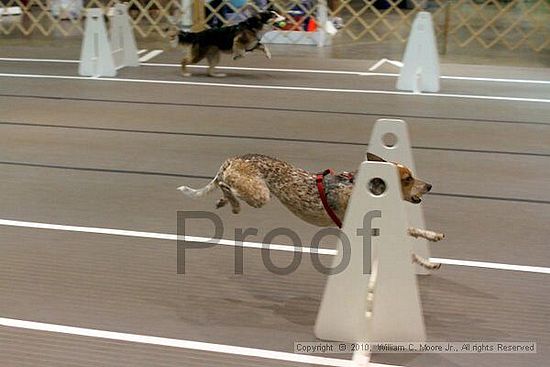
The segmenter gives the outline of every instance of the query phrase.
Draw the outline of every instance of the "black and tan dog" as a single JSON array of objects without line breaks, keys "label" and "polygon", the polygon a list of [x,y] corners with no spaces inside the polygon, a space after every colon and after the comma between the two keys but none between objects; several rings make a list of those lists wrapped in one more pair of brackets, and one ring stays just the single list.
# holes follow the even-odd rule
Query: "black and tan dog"
[{"label": "black and tan dog", "polygon": [[206,58],[209,66],[208,75],[219,77],[225,76],[225,74],[215,73],[215,67],[219,62],[221,53],[231,53],[234,59],[242,57],[248,52],[256,50],[260,50],[265,53],[266,57],[271,58],[271,55],[267,47],[260,42],[263,34],[272,28],[274,24],[286,19],[273,11],[265,11],[256,14],[239,23],[234,25],[217,28],[208,29],[200,32],[185,32],[172,28],[167,33],[172,47],[176,47],[179,45],[187,46],[189,50],[186,56],[184,56],[181,62],[181,71],[183,76],[189,76],[192,74],[186,70],[186,66],[190,64],[194,64]]}]

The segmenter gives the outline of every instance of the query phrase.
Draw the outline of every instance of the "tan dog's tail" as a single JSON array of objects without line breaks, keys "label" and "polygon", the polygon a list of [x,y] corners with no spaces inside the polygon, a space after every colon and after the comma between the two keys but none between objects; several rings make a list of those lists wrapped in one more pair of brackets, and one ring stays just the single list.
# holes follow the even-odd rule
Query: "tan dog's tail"
[{"label": "tan dog's tail", "polygon": [[217,187],[217,183],[218,177],[217,175],[213,180],[204,187],[199,189],[194,189],[187,186],[181,186],[176,189],[180,191],[188,197],[193,198],[200,198],[208,194]]}]

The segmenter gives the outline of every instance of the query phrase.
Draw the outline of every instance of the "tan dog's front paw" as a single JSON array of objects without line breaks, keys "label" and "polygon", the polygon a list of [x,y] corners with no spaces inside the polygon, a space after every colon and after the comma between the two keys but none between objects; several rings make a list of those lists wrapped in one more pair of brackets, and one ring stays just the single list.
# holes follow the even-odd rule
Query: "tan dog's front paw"
[{"label": "tan dog's front paw", "polygon": [[437,242],[443,240],[445,238],[445,234],[442,233],[432,232],[432,235],[430,240],[434,242]]},{"label": "tan dog's front paw", "polygon": [[429,270],[437,270],[441,268],[441,263],[434,263],[429,260],[417,255],[413,253],[412,256],[412,262],[418,264],[423,267]]},{"label": "tan dog's front paw", "polygon": [[433,242],[437,242],[444,239],[445,235],[442,233],[435,232],[433,231],[416,228],[411,227],[409,228],[408,229],[408,234],[413,237],[416,238],[423,238],[429,241]]}]

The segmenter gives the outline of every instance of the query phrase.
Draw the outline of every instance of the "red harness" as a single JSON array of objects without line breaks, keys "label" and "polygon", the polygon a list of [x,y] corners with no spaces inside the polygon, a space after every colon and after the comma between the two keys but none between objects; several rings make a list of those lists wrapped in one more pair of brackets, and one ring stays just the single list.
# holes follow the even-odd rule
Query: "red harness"
[{"label": "red harness", "polygon": [[[319,195],[325,210],[335,224],[340,228],[342,227],[342,223],[340,219],[332,209],[329,204],[327,199],[324,182],[324,177],[329,174],[334,174],[331,169],[327,169],[321,173],[318,173],[316,177],[317,188],[319,193]],[[354,179],[354,173],[348,172],[343,173],[338,176],[345,176],[353,185]]]},{"label": "red harness", "polygon": [[329,174],[333,174],[333,171],[331,169],[327,169],[321,173],[318,173],[316,179],[317,186],[320,197],[325,210],[335,224],[340,228],[342,227],[342,223],[336,214],[329,205],[326,194],[324,186],[324,177]]}]

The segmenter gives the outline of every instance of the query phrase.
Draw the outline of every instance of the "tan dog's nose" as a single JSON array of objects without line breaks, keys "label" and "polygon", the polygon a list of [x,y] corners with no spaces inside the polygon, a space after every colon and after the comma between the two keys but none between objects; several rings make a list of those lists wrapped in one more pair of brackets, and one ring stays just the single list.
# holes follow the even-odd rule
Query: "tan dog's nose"
[{"label": "tan dog's nose", "polygon": [[426,186],[426,188],[428,192],[432,189],[432,185],[428,183]]}]

